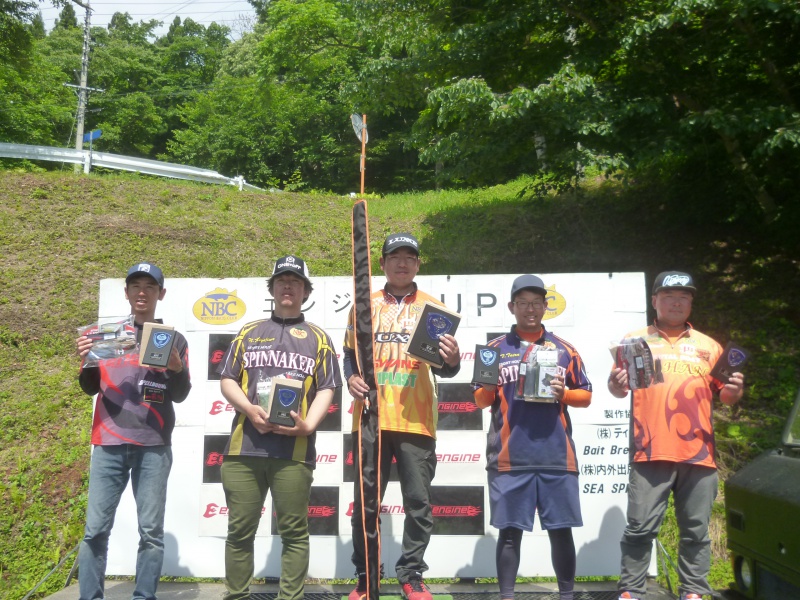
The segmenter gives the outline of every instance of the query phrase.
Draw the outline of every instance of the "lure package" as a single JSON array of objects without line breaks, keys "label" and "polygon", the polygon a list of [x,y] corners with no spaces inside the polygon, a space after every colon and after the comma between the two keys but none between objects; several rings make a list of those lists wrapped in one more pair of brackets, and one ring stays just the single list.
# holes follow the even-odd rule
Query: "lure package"
[{"label": "lure package", "polygon": [[114,317],[102,319],[92,324],[77,328],[78,335],[87,337],[94,342],[89,352],[84,358],[83,367],[96,367],[99,361],[113,358],[117,358],[130,353],[138,353],[137,333],[134,323],[133,314],[126,317]]},{"label": "lure package", "polygon": [[654,359],[648,344],[642,337],[624,339],[618,342],[612,342],[609,347],[611,354],[614,359],[616,367],[626,370],[628,375],[628,385],[631,390],[642,389],[664,381],[660,359]]},{"label": "lure package", "polygon": [[556,402],[555,395],[551,387],[551,382],[558,377],[563,378],[566,370],[558,364],[562,350],[557,348],[547,348],[533,344],[526,349],[520,361],[518,379],[515,399],[530,402],[539,402],[552,403]]}]

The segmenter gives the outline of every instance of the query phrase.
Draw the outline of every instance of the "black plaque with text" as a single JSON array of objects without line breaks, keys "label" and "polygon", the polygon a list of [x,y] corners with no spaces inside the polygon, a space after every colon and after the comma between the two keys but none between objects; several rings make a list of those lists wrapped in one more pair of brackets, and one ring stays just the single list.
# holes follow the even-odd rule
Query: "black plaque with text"
[{"label": "black plaque with text", "polygon": [[168,364],[172,348],[176,337],[174,328],[162,324],[151,322],[143,324],[142,338],[140,346],[139,364],[144,365],[165,368]]},{"label": "black plaque with text", "polygon": [[497,385],[499,377],[499,354],[497,348],[484,345],[476,345],[472,382],[493,385]]},{"label": "black plaque with text", "polygon": [[272,389],[270,399],[269,422],[290,427],[294,427],[295,423],[289,412],[293,411],[298,412],[303,392],[303,382],[279,377],[272,380]]},{"label": "black plaque with text", "polygon": [[741,372],[744,366],[750,358],[750,353],[740,346],[730,341],[725,348],[711,371],[710,375],[723,383],[727,385],[734,372]]},{"label": "black plaque with text", "polygon": [[454,335],[457,329],[461,319],[460,315],[432,302],[426,302],[417,320],[406,348],[406,353],[434,367],[441,368],[444,364],[444,360],[439,351],[439,337],[446,334]]}]

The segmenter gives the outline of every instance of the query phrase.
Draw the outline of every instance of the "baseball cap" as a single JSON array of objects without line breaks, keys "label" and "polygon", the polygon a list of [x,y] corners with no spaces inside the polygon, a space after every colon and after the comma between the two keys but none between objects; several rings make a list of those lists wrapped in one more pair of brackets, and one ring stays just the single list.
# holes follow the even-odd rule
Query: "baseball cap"
[{"label": "baseball cap", "polygon": [[513,281],[511,291],[511,298],[512,302],[517,293],[525,289],[530,289],[535,292],[544,296],[546,296],[547,292],[545,288],[542,279],[534,275],[526,274],[518,277]]},{"label": "baseball cap", "polygon": [[289,255],[279,258],[275,263],[271,277],[269,279],[270,284],[276,276],[285,273],[292,273],[300,277],[308,283],[311,284],[309,272],[305,262],[301,259],[293,255]]},{"label": "baseball cap", "polygon": [[414,251],[419,257],[419,243],[416,237],[409,233],[396,233],[388,236],[383,244],[382,255],[385,256],[400,248],[406,247]]},{"label": "baseball cap", "polygon": [[697,291],[692,276],[688,273],[677,271],[666,271],[659,274],[655,280],[652,294],[654,295],[663,289],[669,288],[676,289],[683,289],[688,291],[694,296]]},{"label": "baseball cap", "polygon": [[160,288],[164,288],[164,276],[162,270],[157,266],[151,263],[144,262],[133,265],[129,269],[125,280],[126,285],[134,278],[145,275],[154,279],[158,284]]}]

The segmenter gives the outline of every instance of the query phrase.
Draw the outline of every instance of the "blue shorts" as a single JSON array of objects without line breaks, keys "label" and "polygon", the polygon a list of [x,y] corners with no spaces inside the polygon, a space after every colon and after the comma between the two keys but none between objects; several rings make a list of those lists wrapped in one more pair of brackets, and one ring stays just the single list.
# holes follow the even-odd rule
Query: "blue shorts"
[{"label": "blue shorts", "polygon": [[512,527],[532,532],[535,513],[538,511],[541,528],[547,530],[571,527],[579,527],[583,525],[580,507],[578,473],[549,470],[547,471],[521,471],[500,473],[496,471],[488,471],[489,494],[491,514],[490,524],[497,529]]}]

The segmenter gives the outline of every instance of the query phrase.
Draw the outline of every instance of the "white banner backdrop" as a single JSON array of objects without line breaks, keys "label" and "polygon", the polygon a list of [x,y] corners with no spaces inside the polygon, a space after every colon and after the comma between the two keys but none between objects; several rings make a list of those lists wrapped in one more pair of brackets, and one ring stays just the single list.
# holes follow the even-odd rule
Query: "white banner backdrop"
[{"label": "white banner backdrop", "polygon": [[[157,316],[186,335],[189,345],[192,392],[183,403],[176,405],[177,424],[173,436],[174,466],[169,480],[163,574],[175,576],[223,577],[227,509],[219,475],[221,456],[234,413],[220,393],[215,368],[230,340],[244,323],[270,316],[273,304],[264,278],[238,279],[166,279],[166,298],[159,303]],[[629,400],[611,397],[605,384],[612,362],[607,346],[628,331],[645,325],[647,296],[643,273],[542,274],[549,293],[545,327],[577,346],[595,390],[590,408],[570,410],[580,469],[581,499],[584,527],[574,529],[578,575],[619,575],[619,540],[625,525],[628,451]],[[508,331],[515,320],[506,307],[514,274],[500,275],[417,276],[417,285],[463,316],[457,335],[462,354],[461,373],[454,379],[440,381],[438,463],[433,492],[435,531],[425,557],[429,577],[495,577],[496,530],[489,525],[489,507],[486,489],[485,446],[490,414],[475,407],[469,389],[475,346]],[[344,389],[343,397],[335,400],[317,435],[318,462],[310,502],[311,561],[309,578],[352,578],[350,519],[353,481],[351,444],[352,400]],[[352,279],[345,277],[314,277],[314,292],[303,308],[307,319],[323,327],[331,336],[339,356],[352,297]],[[135,504],[129,487],[122,498],[109,544],[108,575],[134,575],[138,539]],[[388,577],[393,577],[402,539],[403,515],[399,483],[392,477],[382,507],[382,549]],[[280,539],[275,533],[269,495],[256,539],[256,577],[280,576]],[[548,536],[537,525],[524,536],[519,576],[552,576]],[[123,315],[129,311],[121,278],[100,281],[99,317]],[[386,279],[375,276],[372,289],[381,289]],[[655,552],[649,570],[655,574]]]}]

